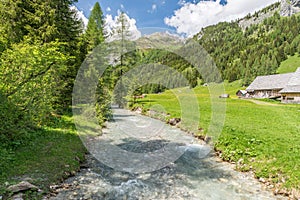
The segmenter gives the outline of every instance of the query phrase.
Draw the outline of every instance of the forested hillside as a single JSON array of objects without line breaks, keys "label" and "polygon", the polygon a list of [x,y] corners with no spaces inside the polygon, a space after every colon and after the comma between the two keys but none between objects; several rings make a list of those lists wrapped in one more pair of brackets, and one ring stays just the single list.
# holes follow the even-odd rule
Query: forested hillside
[{"label": "forested hillside", "polygon": [[[259,24],[252,24],[244,30],[239,26],[239,21],[218,23],[220,24],[207,27],[202,30],[196,35],[194,37],[209,53],[215,61],[217,66],[222,73],[224,79],[231,81],[242,79],[244,80],[244,84],[248,84],[258,75],[275,74],[282,61],[286,60],[289,55],[293,56],[296,53],[300,52],[300,15],[293,15],[290,17],[281,17],[279,13],[275,12],[273,16],[265,19]],[[269,7],[260,12],[268,12],[269,10],[273,12],[274,6]],[[256,18],[259,14],[258,12],[252,16],[247,16],[246,18]]]},{"label": "forested hillside", "polygon": [[[293,15],[289,17],[284,17],[280,16],[279,11],[280,4],[276,3],[252,15],[247,15],[245,18],[230,22],[223,22],[202,29],[198,34],[193,37],[212,57],[221,73],[224,80],[233,81],[242,79],[244,85],[248,85],[259,75],[265,75],[277,73],[279,66],[290,56],[298,57],[300,50],[300,15]],[[191,87],[197,86],[197,79],[201,79],[201,75],[190,65],[185,61],[172,53],[164,52],[157,50],[143,50],[134,54],[125,56],[125,60],[129,59],[127,69],[141,63],[159,63],[163,65],[169,66],[181,72],[189,81]],[[157,86],[143,90],[146,92],[161,91]]]},{"label": "forested hillside", "polygon": [[[147,64],[147,67],[142,67],[140,71],[136,71],[136,77],[142,77],[148,74],[150,79],[155,73],[156,75],[155,80],[156,84],[145,85],[141,88],[140,93],[155,93],[160,92],[164,90],[164,86],[160,84],[164,82],[170,87],[173,88],[182,87],[180,79],[179,74],[175,75],[175,74],[168,70],[163,70],[160,66],[169,66],[173,69],[181,73],[186,79],[190,87],[195,87],[197,84],[198,78],[200,78],[200,74],[194,67],[179,56],[174,53],[171,53],[164,50],[140,50],[142,51],[136,50],[138,51],[132,52],[124,56],[124,62],[122,66],[117,66],[117,70],[114,71],[114,76],[119,77],[121,76],[120,70],[122,70],[122,73],[125,73],[133,69],[138,66]],[[161,74],[156,74],[158,71]]]}]

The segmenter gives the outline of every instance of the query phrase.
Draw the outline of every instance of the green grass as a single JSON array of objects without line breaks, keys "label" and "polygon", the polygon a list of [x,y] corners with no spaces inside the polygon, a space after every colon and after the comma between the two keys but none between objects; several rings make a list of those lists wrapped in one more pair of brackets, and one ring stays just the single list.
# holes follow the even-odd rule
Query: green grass
[{"label": "green grass", "polygon": [[[258,105],[252,102],[234,97],[234,93],[239,89],[239,83],[226,84],[226,92],[231,94],[232,98],[226,100],[226,118],[222,133],[219,138],[215,146],[216,150],[221,152],[221,156],[224,160],[236,162],[239,170],[244,171],[253,170],[256,176],[265,178],[280,188],[292,189],[293,188],[300,189],[300,105],[287,105],[281,104],[280,106],[264,105]],[[154,107],[155,104],[159,104],[167,112],[171,114],[171,117],[180,117],[180,107],[172,90],[159,94],[149,94],[145,100],[139,100],[140,105],[147,109]],[[197,87],[195,89],[200,107],[200,127],[204,128],[204,132],[197,134],[206,134],[211,120],[211,104],[207,87]],[[194,117],[191,114],[190,119]]]},{"label": "green grass", "polygon": [[[67,115],[64,115],[60,118],[54,119],[50,126],[45,126],[34,131],[27,133],[22,142],[14,148],[10,146],[3,144],[0,145],[1,156],[0,169],[0,194],[6,193],[5,189],[10,185],[18,183],[26,178],[33,184],[37,186],[46,192],[49,191],[49,186],[52,184],[57,183],[79,170],[80,164],[83,161],[86,150],[76,132],[76,131],[71,114]],[[36,198],[35,194],[28,194],[30,195],[29,199]]]},{"label": "green grass", "polygon": [[289,56],[287,60],[283,61],[277,71],[277,73],[281,74],[286,73],[295,72],[298,67],[300,67],[300,59],[299,54],[295,54],[294,56]]}]

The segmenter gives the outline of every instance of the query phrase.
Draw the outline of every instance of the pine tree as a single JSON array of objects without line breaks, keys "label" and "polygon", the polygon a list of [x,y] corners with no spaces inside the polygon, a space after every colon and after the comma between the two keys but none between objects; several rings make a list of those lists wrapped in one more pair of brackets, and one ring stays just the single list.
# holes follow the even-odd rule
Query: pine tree
[{"label": "pine tree", "polygon": [[[111,40],[114,40],[115,45],[114,46],[119,48],[119,54],[116,60],[119,61],[119,64],[115,71],[115,75],[120,78],[123,74],[125,70],[126,66],[125,65],[125,56],[126,50],[128,47],[129,49],[132,44],[132,42],[130,42],[134,37],[133,33],[128,29],[130,29],[130,25],[129,18],[124,12],[121,12],[117,18],[116,25],[113,31],[113,36],[112,34]],[[122,83],[122,79],[120,79],[120,82],[116,90],[115,95],[115,101],[119,106],[120,107],[124,107],[126,102],[125,98],[127,94],[126,94],[125,90],[124,83]]]},{"label": "pine tree", "polygon": [[100,4],[97,2],[96,2],[91,12],[91,13],[87,27],[86,34],[87,47],[87,51],[91,51],[93,49],[98,45],[104,41],[103,27],[104,27],[103,13],[101,9]]},{"label": "pine tree", "polygon": [[8,46],[12,43],[16,43],[21,41],[22,40],[24,35],[26,35],[26,31],[23,24],[24,24],[25,19],[23,9],[25,6],[27,4],[20,0],[13,1],[9,0],[2,0],[0,4],[0,31],[1,39],[5,46],[7,45]]},{"label": "pine tree", "polygon": [[113,31],[113,37],[112,35],[113,40],[114,40],[126,41],[134,39],[134,34],[129,30],[130,28],[130,24],[129,17],[124,13],[126,12],[121,12],[117,17],[116,25]]},{"label": "pine tree", "polygon": [[3,0],[4,4],[0,5],[0,13],[3,17],[0,21],[1,26],[10,37],[13,42],[20,42],[25,36],[30,38],[32,40],[39,41],[46,43],[58,40],[65,42],[71,43],[78,38],[78,35],[82,32],[81,27],[81,21],[76,18],[76,11],[69,8],[76,0],[37,0],[33,1],[29,0],[16,0],[18,1]]}]

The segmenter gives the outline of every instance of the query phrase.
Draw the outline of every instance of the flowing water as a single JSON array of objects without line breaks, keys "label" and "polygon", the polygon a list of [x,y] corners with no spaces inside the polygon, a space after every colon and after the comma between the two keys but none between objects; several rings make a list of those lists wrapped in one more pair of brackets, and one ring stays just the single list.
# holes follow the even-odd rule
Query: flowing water
[{"label": "flowing water", "polygon": [[[92,146],[90,149],[91,154],[87,155],[87,162],[85,166],[77,175],[66,180],[61,187],[57,188],[55,196],[50,197],[51,200],[70,199],[131,200],[162,200],[166,199],[175,200],[185,199],[183,200],[236,199],[287,199],[284,197],[276,196],[253,177],[252,173],[244,173],[238,172],[233,169],[233,165],[223,162],[217,158],[207,145],[201,144],[192,137],[183,132],[160,121],[143,116],[121,109],[114,109],[114,121],[108,123],[108,128],[104,130],[104,134],[92,140],[93,141],[87,144]],[[96,151],[106,152],[101,153]]]}]

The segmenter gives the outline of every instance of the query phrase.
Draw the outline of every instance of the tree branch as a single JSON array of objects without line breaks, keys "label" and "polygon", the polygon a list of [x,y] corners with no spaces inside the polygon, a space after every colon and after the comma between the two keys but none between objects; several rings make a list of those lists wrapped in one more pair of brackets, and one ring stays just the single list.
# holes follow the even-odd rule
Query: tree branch
[{"label": "tree branch", "polygon": [[32,74],[31,76],[21,83],[19,85],[17,88],[7,94],[7,96],[10,96],[14,94],[23,86],[31,80],[43,75],[47,73],[56,62],[52,62],[45,70],[41,71],[40,72],[36,74]]}]

